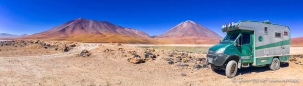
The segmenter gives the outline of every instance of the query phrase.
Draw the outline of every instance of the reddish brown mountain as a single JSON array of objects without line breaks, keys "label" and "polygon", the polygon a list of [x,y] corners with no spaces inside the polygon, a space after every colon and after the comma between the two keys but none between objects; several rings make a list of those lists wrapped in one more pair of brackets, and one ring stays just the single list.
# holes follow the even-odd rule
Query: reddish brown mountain
[{"label": "reddish brown mountain", "polygon": [[221,37],[219,35],[212,31],[206,28],[205,27],[194,22],[189,20],[185,21],[170,29],[170,30],[163,34],[157,37],[207,37],[216,38],[220,39]]},{"label": "reddish brown mountain", "polygon": [[[201,25],[189,20],[187,20],[170,29],[170,30],[165,33],[161,35],[155,37],[163,40],[169,40],[176,43],[193,43],[204,44],[208,43],[212,44],[213,43],[217,43],[221,38],[218,34],[212,31]],[[211,40],[213,41],[210,41]]]},{"label": "reddish brown mountain", "polygon": [[59,26],[55,27],[51,29],[50,30],[35,34],[24,37],[22,38],[31,39],[45,39],[64,40],[76,41],[91,42],[147,42],[146,38],[149,38],[149,35],[148,35],[144,32],[129,28],[127,28],[115,25],[109,22],[105,21],[88,20],[83,18],[77,18],[79,19],[72,20],[65,23]]},{"label": "reddish brown mountain", "polygon": [[303,37],[298,37],[296,38],[292,38],[291,41],[291,45],[294,46],[303,46]]}]

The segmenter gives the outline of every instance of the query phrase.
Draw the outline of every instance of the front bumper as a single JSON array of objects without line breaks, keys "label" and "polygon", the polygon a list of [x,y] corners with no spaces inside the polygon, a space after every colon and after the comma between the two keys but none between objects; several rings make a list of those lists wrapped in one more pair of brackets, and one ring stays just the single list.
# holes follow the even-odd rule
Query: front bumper
[{"label": "front bumper", "polygon": [[226,61],[229,56],[230,55],[223,54],[219,54],[213,53],[215,54],[207,54],[207,63],[212,64],[214,64],[216,66],[223,66],[224,62]]}]

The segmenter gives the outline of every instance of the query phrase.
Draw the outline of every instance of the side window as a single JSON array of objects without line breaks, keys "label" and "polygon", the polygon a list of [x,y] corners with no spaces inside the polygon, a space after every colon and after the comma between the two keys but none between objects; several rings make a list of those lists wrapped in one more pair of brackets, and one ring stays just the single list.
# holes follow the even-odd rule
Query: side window
[{"label": "side window", "polygon": [[240,39],[241,45],[248,44],[250,43],[250,34],[242,34],[242,35]]},{"label": "side window", "polygon": [[284,36],[288,36],[288,32],[284,31]]},{"label": "side window", "polygon": [[281,33],[277,32],[275,32],[275,37],[277,38],[281,38]]},{"label": "side window", "polygon": [[268,32],[268,27],[264,27],[264,32],[267,36]]}]

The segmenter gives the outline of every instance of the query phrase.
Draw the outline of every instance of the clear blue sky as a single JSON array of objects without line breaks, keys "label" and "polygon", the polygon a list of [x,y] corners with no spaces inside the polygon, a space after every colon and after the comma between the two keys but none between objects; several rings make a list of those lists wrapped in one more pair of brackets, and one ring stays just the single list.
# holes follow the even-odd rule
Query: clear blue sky
[{"label": "clear blue sky", "polygon": [[139,30],[144,31],[150,35],[158,35],[165,32],[174,26],[185,20],[192,20],[216,32],[223,37],[225,35],[220,29],[222,25],[231,22],[236,22],[240,20],[255,20],[260,21],[269,20],[273,23],[285,25],[289,26],[292,31],[292,37],[296,37],[303,36],[303,0],[0,0],[0,33],[25,34],[31,34],[45,31],[73,19],[81,17],[83,18],[104,21],[102,20],[108,21],[120,26],[138,29]]}]

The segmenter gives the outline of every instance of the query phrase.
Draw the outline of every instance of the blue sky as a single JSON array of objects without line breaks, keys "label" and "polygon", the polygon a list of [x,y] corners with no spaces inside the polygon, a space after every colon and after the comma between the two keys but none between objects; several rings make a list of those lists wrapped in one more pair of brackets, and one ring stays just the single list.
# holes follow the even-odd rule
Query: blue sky
[{"label": "blue sky", "polygon": [[150,35],[158,35],[164,33],[174,26],[183,21],[190,20],[194,21],[216,32],[222,36],[226,36],[220,29],[222,25],[232,22],[236,22],[240,20],[253,20],[260,21],[269,20],[273,23],[285,25],[289,26],[292,32],[292,37],[296,37],[303,36],[302,30],[303,24],[303,0],[0,0],[0,33],[25,34],[31,34],[45,31],[66,22],[80,17],[90,19],[103,21],[105,20],[124,27],[134,28],[145,32]]}]

